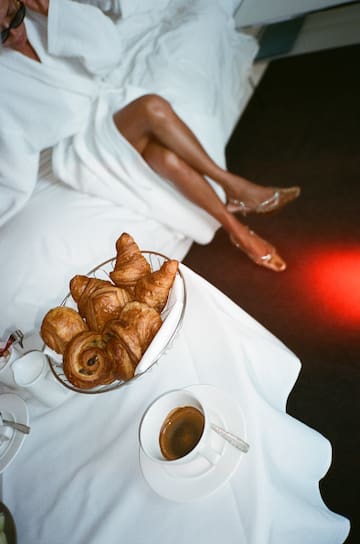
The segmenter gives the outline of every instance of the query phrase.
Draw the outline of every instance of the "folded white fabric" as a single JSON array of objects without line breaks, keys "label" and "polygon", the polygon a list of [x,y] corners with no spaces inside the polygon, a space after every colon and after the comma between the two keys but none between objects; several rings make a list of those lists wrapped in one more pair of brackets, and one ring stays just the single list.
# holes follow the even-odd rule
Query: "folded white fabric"
[{"label": "folded white fabric", "polygon": [[139,374],[144,372],[158,360],[160,354],[171,348],[172,341],[174,340],[181,327],[183,313],[186,309],[186,294],[183,282],[179,275],[177,275],[168,299],[167,304],[162,313],[163,324],[144,354],[136,368],[135,374]]}]

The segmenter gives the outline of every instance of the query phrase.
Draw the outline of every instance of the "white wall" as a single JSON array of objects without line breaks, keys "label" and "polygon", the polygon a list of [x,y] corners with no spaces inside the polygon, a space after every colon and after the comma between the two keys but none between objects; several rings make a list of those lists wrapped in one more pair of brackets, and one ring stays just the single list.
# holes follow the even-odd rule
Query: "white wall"
[{"label": "white wall", "polygon": [[348,0],[243,0],[243,1],[236,15],[236,19],[237,27],[247,26],[273,22],[278,21],[309,12],[318,10],[343,4],[348,2]]}]

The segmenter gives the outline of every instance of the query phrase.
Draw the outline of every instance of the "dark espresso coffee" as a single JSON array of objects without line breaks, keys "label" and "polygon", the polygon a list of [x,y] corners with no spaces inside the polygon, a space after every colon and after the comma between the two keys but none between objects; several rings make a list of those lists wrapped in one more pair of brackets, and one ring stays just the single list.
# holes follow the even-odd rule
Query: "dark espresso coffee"
[{"label": "dark espresso coffee", "polygon": [[189,453],[198,443],[202,435],[204,428],[204,416],[201,411],[191,406],[184,406],[175,409],[170,412],[165,419],[162,425],[159,436],[160,449],[164,457],[169,460],[174,460],[182,457]]}]

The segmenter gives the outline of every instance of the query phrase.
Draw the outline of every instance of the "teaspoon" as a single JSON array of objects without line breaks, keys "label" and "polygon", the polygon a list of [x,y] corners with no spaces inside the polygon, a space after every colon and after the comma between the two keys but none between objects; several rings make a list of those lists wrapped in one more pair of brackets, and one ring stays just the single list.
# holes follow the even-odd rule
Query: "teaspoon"
[{"label": "teaspoon", "polygon": [[30,428],[29,426],[25,424],[12,421],[5,419],[2,418],[1,413],[0,414],[0,423],[1,425],[1,421],[4,426],[8,426],[25,434],[29,434],[30,432]]},{"label": "teaspoon", "polygon": [[244,453],[247,453],[249,449],[249,444],[239,437],[238,436],[231,433],[213,423],[211,423],[211,428],[224,439],[230,443],[232,445],[240,450]]}]

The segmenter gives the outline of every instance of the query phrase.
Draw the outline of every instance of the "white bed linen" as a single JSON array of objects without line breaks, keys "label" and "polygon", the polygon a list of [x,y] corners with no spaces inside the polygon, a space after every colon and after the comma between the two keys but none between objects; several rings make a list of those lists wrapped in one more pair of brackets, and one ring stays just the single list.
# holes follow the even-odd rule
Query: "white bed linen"
[{"label": "white bed linen", "polygon": [[51,173],[51,155],[45,151],[41,168],[42,178],[35,193],[25,208],[0,229],[0,272],[1,276],[0,295],[1,304],[0,319],[0,338],[6,337],[8,331],[18,327],[28,334],[38,329],[46,309],[59,303],[69,291],[69,282],[72,276],[78,273],[86,273],[98,264],[115,255],[115,241],[122,232],[129,232],[137,241],[143,250],[150,249],[181,260],[187,252],[191,244],[192,240],[156,221],[101,199],[77,192],[57,181]]},{"label": "white bed linen", "polygon": [[[341,544],[349,531],[349,521],[328,510],[320,496],[318,482],[327,472],[331,459],[331,446],[324,437],[285,413],[286,400],[300,369],[299,361],[287,348],[225,296],[186,267],[182,266],[188,292],[188,303],[182,328],[173,346],[151,372],[133,385],[111,393],[91,396],[72,393],[65,403],[54,409],[46,409],[22,394],[29,407],[32,430],[15,460],[4,472],[4,500],[16,519],[20,544],[61,544],[65,542],[93,544],[123,542],[131,544],[183,544],[187,543],[216,544],[221,540],[226,543],[273,544]],[[250,448],[230,481],[208,497],[189,503],[179,503],[160,498],[148,485],[140,472],[137,435],[140,418],[148,403],[163,391],[198,383],[216,385],[239,402],[244,414]]]},{"label": "white bed linen", "polygon": [[[211,216],[191,203],[148,166],[114,127],[113,114],[141,95],[155,93],[167,100],[193,130],[213,159],[224,167],[224,145],[236,120],[246,87],[245,82],[257,49],[254,38],[236,31],[232,15],[233,1],[171,0],[165,10],[155,5],[151,12],[134,14],[114,22],[95,7],[68,0],[51,0],[48,19],[29,10],[25,23],[29,39],[41,60],[37,63],[13,50],[5,47],[0,56],[1,101],[0,120],[0,224],[4,223],[24,206],[34,190],[39,152],[46,147],[53,147],[53,168],[57,177],[75,189],[127,207],[148,217],[161,217],[162,223],[202,243],[209,243],[219,225]],[[214,187],[224,200],[224,192],[215,182]]]}]

